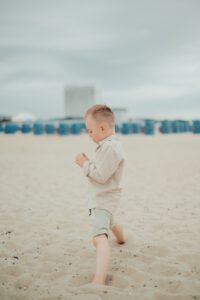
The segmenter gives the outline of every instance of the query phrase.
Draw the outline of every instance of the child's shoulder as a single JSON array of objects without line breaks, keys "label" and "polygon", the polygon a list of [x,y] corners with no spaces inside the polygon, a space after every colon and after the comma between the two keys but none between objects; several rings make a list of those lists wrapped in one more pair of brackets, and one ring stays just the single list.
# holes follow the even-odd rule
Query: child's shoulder
[{"label": "child's shoulder", "polygon": [[106,149],[107,148],[113,148],[113,149],[119,146],[121,143],[119,140],[120,139],[114,138],[110,138],[112,139],[107,139],[102,145],[102,147]]},{"label": "child's shoulder", "polygon": [[122,145],[119,139],[115,138],[117,139],[108,140],[104,142],[106,143],[103,143],[102,148],[102,152],[108,152],[112,154],[114,154],[120,157],[124,157],[124,153]]}]

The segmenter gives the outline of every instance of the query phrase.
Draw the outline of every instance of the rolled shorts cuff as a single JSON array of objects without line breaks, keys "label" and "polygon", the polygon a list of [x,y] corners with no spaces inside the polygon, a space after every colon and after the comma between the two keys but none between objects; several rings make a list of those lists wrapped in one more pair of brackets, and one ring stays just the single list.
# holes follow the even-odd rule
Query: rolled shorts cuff
[{"label": "rolled shorts cuff", "polygon": [[100,230],[101,229],[97,230],[99,231],[93,232],[93,238],[101,235],[106,235],[107,239],[108,237],[108,230],[104,229]]},{"label": "rolled shorts cuff", "polygon": [[109,232],[109,231],[112,227],[114,222],[112,214],[106,210],[97,208],[97,209],[92,210],[92,215],[93,225],[92,236],[94,237],[105,234],[108,238]]}]

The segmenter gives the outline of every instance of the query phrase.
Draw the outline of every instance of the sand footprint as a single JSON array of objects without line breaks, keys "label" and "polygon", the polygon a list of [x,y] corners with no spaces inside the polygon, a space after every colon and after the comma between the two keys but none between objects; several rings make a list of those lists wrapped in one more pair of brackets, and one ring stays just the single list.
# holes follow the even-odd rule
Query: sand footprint
[{"label": "sand footprint", "polygon": [[167,276],[172,276],[176,275],[179,271],[176,267],[168,265],[157,263],[155,263],[151,265],[148,265],[147,270],[148,273],[156,274],[158,275],[165,276],[169,277]]},{"label": "sand footprint", "polygon": [[148,285],[150,284],[151,287],[157,289],[158,291],[162,291],[166,293],[174,294],[174,295],[182,293],[184,293],[185,289],[185,282],[181,280],[169,279],[160,278],[156,277],[151,281],[149,281]]},{"label": "sand footprint", "polygon": [[19,289],[25,289],[29,288],[29,287],[32,283],[32,279],[30,277],[26,276],[21,276],[20,278],[15,281],[14,286]]},{"label": "sand footprint", "polygon": [[92,294],[87,294],[83,293],[85,294],[80,294],[75,297],[74,299],[77,300],[86,300],[84,299],[91,300],[101,300],[104,299],[99,296],[100,295]]},{"label": "sand footprint", "polygon": [[177,259],[182,262],[191,264],[192,265],[197,265],[197,261],[198,263],[200,260],[200,254],[196,253],[192,253],[194,254],[185,254],[176,256]]},{"label": "sand footprint", "polygon": [[9,266],[2,268],[1,272],[6,275],[12,276],[15,277],[22,276],[20,275],[24,273],[23,272],[22,269],[18,266]]},{"label": "sand footprint", "polygon": [[146,264],[146,263],[150,264],[148,263],[153,263],[154,262],[156,258],[152,256],[144,255],[135,255],[135,258],[139,261]]},{"label": "sand footprint", "polygon": [[159,257],[164,257],[170,255],[171,251],[166,247],[162,246],[153,246],[150,245],[148,246],[141,251],[143,253],[154,256]]},{"label": "sand footprint", "polygon": [[154,296],[154,299],[157,300],[200,300],[200,296],[181,294],[177,295],[173,295],[160,293],[156,293]]},{"label": "sand footprint", "polygon": [[130,283],[128,279],[127,279],[123,276],[121,276],[117,274],[118,275],[108,275],[106,283],[107,285],[113,287],[122,289],[125,288],[130,287]]},{"label": "sand footprint", "polygon": [[87,273],[81,274],[77,273],[72,275],[72,279],[70,280],[69,281],[70,285],[75,286],[80,286],[85,285],[91,283],[93,276],[92,274]]},{"label": "sand footprint", "polygon": [[[130,283],[129,280],[120,275],[116,274],[117,275],[108,275],[107,278],[106,282],[106,286],[120,288],[125,288],[130,287]],[[92,274],[85,273],[83,274],[78,274],[72,275],[72,279],[70,281],[70,285],[80,287],[84,285],[87,285],[91,283],[93,276]]]},{"label": "sand footprint", "polygon": [[148,278],[148,274],[140,271],[134,268],[133,268],[126,266],[122,266],[119,268],[117,268],[118,270],[113,276],[111,284],[113,286],[121,288],[130,288],[136,285],[139,286],[137,285],[141,286]]},{"label": "sand footprint", "polygon": [[[119,287],[118,280],[121,284],[121,278],[119,277],[115,278],[112,278],[112,279],[117,281],[117,286],[109,285],[90,284],[86,284],[81,286],[79,286],[78,290],[76,287],[76,291],[79,293],[81,292],[84,294],[79,294],[80,296],[80,300],[91,299],[93,300],[98,299],[96,300],[102,299],[100,300],[111,299],[120,300],[124,298],[124,299],[129,300],[133,300],[132,295],[130,292],[130,289],[124,289],[121,287]],[[92,298],[87,298],[88,294],[92,296]],[[95,298],[95,296],[98,296],[98,298]]]}]

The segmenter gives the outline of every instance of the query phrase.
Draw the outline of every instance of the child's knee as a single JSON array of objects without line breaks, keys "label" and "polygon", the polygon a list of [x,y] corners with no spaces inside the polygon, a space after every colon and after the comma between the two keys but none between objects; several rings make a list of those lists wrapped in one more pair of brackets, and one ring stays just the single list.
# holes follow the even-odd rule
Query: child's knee
[{"label": "child's knee", "polygon": [[106,233],[104,234],[98,235],[94,237],[93,238],[92,240],[93,244],[95,247],[100,243],[104,241],[106,240],[104,239],[108,239],[108,235]]}]

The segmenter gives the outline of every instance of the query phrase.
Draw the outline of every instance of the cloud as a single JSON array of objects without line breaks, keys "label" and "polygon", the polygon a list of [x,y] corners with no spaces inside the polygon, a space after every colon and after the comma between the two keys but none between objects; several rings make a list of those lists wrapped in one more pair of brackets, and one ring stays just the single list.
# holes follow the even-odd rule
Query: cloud
[{"label": "cloud", "polygon": [[[123,98],[123,105],[134,108],[135,113],[147,113],[145,107],[146,103],[153,108],[159,107],[160,112],[167,111],[163,103],[175,103],[172,109],[180,111],[180,101],[188,112],[187,98],[194,110],[200,109],[196,102],[190,99],[197,99],[200,94],[199,82],[200,76],[200,51],[199,34],[200,20],[198,14],[200,4],[198,0],[176,0],[172,1],[148,0],[135,1],[131,0],[120,1],[74,0],[60,0],[56,2],[51,0],[36,1],[22,0],[17,1],[9,0],[0,0],[0,112],[15,112],[24,105],[35,113],[42,115],[64,114],[60,107],[56,113],[57,96],[61,104],[62,95],[61,91],[67,84],[94,84],[99,92],[97,96],[114,105],[119,105]],[[51,101],[53,109],[49,105],[47,112],[46,103]],[[38,101],[38,105],[29,104]],[[27,103],[27,95],[30,100]],[[159,113],[155,108],[155,113]]]}]

